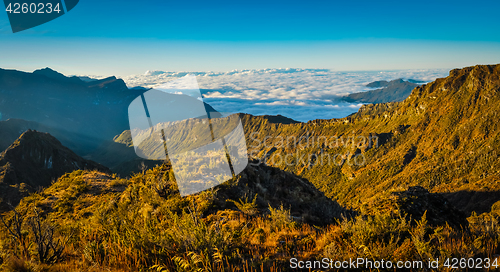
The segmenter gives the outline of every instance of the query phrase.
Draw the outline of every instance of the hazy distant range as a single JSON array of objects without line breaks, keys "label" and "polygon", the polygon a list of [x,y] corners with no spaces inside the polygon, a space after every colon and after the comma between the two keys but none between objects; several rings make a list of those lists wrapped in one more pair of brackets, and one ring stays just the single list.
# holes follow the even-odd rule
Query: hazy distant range
[{"label": "hazy distant range", "polygon": [[228,72],[180,72],[148,71],[144,74],[124,77],[123,79],[129,87],[152,87],[175,79],[190,74],[196,75],[205,101],[220,112],[241,112],[256,115],[282,115],[303,122],[316,119],[327,119],[344,117],[357,111],[362,104],[357,102],[351,103],[344,101],[341,97],[354,93],[377,89],[366,87],[368,83],[384,80],[388,81],[401,78],[405,80],[411,79],[424,82],[429,82],[448,75],[449,69],[416,70],[345,72],[322,69],[298,69],[288,68],[284,69],[236,70]]}]

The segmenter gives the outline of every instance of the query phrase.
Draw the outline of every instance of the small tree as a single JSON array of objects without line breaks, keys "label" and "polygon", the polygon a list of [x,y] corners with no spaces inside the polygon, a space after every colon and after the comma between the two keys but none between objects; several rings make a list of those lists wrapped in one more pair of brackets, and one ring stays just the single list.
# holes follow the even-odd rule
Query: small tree
[{"label": "small tree", "polygon": [[63,243],[58,238],[57,242],[54,237],[54,226],[45,222],[42,222],[39,214],[36,208],[34,208],[35,215],[27,222],[33,234],[37,249],[40,262],[45,263],[54,263],[61,259],[63,251],[65,247]]},{"label": "small tree", "polygon": [[[23,230],[23,225],[25,216],[20,214],[16,209],[13,209],[13,215],[11,219],[6,221],[3,216],[0,216],[0,219],[8,231],[12,239],[16,245],[15,251],[21,250],[19,255],[27,260],[31,259],[29,251],[29,241],[27,236],[27,232]],[[18,254],[19,252],[15,253]]]},{"label": "small tree", "polygon": [[17,244],[16,251],[20,249],[20,256],[27,260],[31,259],[29,247],[34,243],[37,247],[38,258],[41,263],[54,263],[61,259],[64,248],[64,243],[59,240],[56,241],[54,235],[54,226],[42,220],[36,208],[34,208],[34,215],[26,221],[26,215],[21,214],[15,209],[13,209],[13,215],[10,220],[6,220],[0,215],[0,219],[8,231],[15,244]]}]

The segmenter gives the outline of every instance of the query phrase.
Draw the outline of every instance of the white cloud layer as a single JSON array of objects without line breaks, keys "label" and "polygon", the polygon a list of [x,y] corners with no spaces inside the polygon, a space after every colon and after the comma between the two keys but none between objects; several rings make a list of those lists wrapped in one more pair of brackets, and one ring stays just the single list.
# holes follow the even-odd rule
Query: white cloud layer
[{"label": "white cloud layer", "polygon": [[449,69],[384,71],[350,72],[333,71],[326,69],[298,69],[289,68],[283,69],[235,70],[228,72],[178,72],[148,71],[144,74],[125,77],[123,79],[129,87],[153,87],[190,74],[196,76],[205,101],[219,111],[224,112],[242,112],[257,115],[267,114],[272,115],[280,114],[299,121],[307,121],[317,119],[327,119],[344,117],[358,110],[361,104],[352,104],[339,101],[339,97],[352,93],[370,90],[365,85],[371,82],[381,80],[391,80],[399,78],[420,80],[428,82],[440,77],[445,77],[449,74]]}]

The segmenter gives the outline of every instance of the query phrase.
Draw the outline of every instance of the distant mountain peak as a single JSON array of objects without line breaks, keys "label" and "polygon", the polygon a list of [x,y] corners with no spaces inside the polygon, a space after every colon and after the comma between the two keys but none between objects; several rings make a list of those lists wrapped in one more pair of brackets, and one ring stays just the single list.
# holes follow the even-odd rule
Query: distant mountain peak
[{"label": "distant mountain peak", "polygon": [[68,77],[48,67],[40,69],[35,71],[32,73],[36,75],[40,75],[56,80],[70,83],[81,84],[85,82],[81,80],[81,79],[75,76],[71,77]]},{"label": "distant mountain peak", "polygon": [[65,76],[64,75],[54,70],[49,67],[45,67],[45,68],[38,69],[33,72],[34,73],[45,73],[49,74],[49,73],[61,75]]},{"label": "distant mountain peak", "polygon": [[86,77],[80,78],[82,77],[73,76],[69,77],[48,67],[36,70],[32,74],[44,76],[64,83],[71,83],[75,84],[86,85],[89,87],[95,87],[97,86],[102,88],[105,87],[110,87],[119,89],[124,90],[128,90],[128,89],[125,83],[122,79],[119,79],[114,76],[110,76],[105,78],[99,79],[93,79]]},{"label": "distant mountain peak", "polygon": [[353,103],[382,103],[403,101],[405,99],[410,95],[412,90],[421,85],[414,83],[419,81],[411,80],[405,81],[404,79],[400,78],[390,81],[378,81],[372,82],[366,85],[366,87],[373,88],[378,88],[378,89],[366,91],[365,92],[353,93],[343,97],[343,100]]},{"label": "distant mountain peak", "polygon": [[63,73],[60,73],[53,69],[49,67],[44,67],[46,68],[42,68],[34,70],[33,73],[55,73],[63,75],[61,74]]}]

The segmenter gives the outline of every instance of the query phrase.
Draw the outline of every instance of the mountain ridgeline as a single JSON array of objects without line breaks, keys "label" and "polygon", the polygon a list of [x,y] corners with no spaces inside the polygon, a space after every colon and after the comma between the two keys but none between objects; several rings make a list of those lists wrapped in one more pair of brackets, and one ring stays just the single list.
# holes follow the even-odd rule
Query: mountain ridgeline
[{"label": "mountain ridgeline", "polygon": [[[250,156],[262,163],[288,171],[307,179],[328,196],[347,206],[359,208],[377,209],[381,204],[380,199],[391,199],[392,193],[406,190],[413,186],[420,186],[449,200],[456,207],[466,214],[487,212],[493,204],[500,200],[499,165],[497,158],[500,146],[500,134],[496,120],[499,107],[499,65],[482,65],[451,71],[449,76],[415,88],[405,101],[363,105],[357,113],[343,119],[317,120],[306,123],[292,122],[279,117],[240,115],[243,122]],[[133,154],[130,132],[126,131],[115,138],[113,148],[102,148],[103,154]],[[391,82],[374,82],[378,86],[391,86]],[[190,132],[187,126],[185,134]]]},{"label": "mountain ridgeline", "polygon": [[[328,120],[316,120],[306,123],[292,122],[282,117],[240,115],[243,122],[250,156],[264,163],[296,174],[310,181],[328,196],[345,205],[357,208],[366,207],[375,209],[381,204],[379,199],[389,198],[393,192],[406,190],[412,186],[421,186],[433,193],[438,193],[450,200],[455,206],[467,214],[474,211],[479,213],[488,211],[493,204],[500,200],[498,196],[500,174],[497,170],[499,165],[497,158],[500,146],[500,134],[496,120],[499,107],[499,65],[480,65],[451,71],[449,76],[424,85],[399,80],[388,82],[374,82],[372,87],[387,87],[397,83],[409,83],[417,85],[405,101],[363,105],[357,113],[345,118]],[[100,158],[113,154],[123,154],[112,161],[123,163],[119,168],[122,174],[131,171],[124,166],[133,153],[130,132],[125,131],[115,138],[115,143],[101,149]],[[130,165],[137,169],[138,162]],[[188,126],[185,133],[189,133]]]}]

